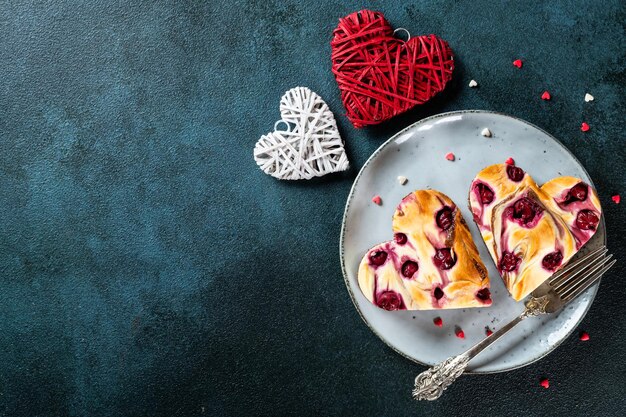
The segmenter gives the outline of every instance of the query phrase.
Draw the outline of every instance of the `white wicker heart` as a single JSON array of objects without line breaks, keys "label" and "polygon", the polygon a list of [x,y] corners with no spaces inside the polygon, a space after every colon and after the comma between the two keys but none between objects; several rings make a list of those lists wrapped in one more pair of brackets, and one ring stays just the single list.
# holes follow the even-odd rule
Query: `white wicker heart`
[{"label": "white wicker heart", "polygon": [[[294,180],[311,178],[348,169],[349,163],[344,149],[343,142],[339,134],[333,114],[320,96],[305,87],[296,87],[287,91],[281,99],[280,106],[281,120],[276,122],[274,131],[262,136],[256,144],[254,150],[254,158],[261,169],[267,174],[279,179]],[[287,130],[277,130],[281,123],[287,126]]]}]

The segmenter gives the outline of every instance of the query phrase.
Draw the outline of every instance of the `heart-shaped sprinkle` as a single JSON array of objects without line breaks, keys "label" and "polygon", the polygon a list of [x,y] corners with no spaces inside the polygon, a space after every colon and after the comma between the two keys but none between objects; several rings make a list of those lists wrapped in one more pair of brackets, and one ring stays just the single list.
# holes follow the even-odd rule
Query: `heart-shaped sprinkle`
[{"label": "heart-shaped sprinkle", "polygon": [[464,331],[459,327],[456,327],[455,332],[456,337],[461,338],[459,339],[464,339],[465,337]]},{"label": "heart-shaped sprinkle", "polygon": [[469,87],[472,88],[478,87],[478,83],[474,80],[472,79],[469,83]]},{"label": "heart-shaped sprinkle", "polygon": [[613,195],[611,198],[614,203],[616,204],[620,204],[621,200],[621,199],[620,195]]},{"label": "heart-shaped sprinkle", "polygon": [[445,157],[448,161],[453,161],[455,160],[455,156],[454,153],[450,152],[446,154]]},{"label": "heart-shaped sprinkle", "polygon": [[382,205],[382,200],[380,196],[378,195],[377,195],[373,197],[372,200],[373,203],[378,205]]},{"label": "heart-shaped sprinkle", "polygon": [[541,94],[541,99],[544,100],[550,100],[551,98],[551,96],[549,92],[548,91],[544,91],[542,95]]},{"label": "heart-shaped sprinkle", "polygon": [[581,127],[581,131],[586,132],[590,130],[590,126],[585,122],[582,122]]},{"label": "heart-shaped sprinkle", "polygon": [[398,176],[397,179],[400,185],[405,185],[408,181],[408,179],[406,177],[402,176]]},{"label": "heart-shaped sprinkle", "polygon": [[590,102],[594,100],[594,96],[590,95],[592,94],[586,93],[584,97],[585,102]]},{"label": "heart-shaped sprinkle", "polygon": [[546,378],[544,378],[540,380],[540,384],[543,388],[548,389],[550,385],[549,380]]},{"label": "heart-shaped sprinkle", "polygon": [[365,9],[342,18],[333,33],[331,44],[332,71],[339,87],[348,118],[356,128],[380,123],[406,111],[415,106],[424,103],[443,90],[451,78],[454,66],[453,53],[447,42],[434,35],[411,37],[405,41],[394,36],[394,31],[382,13]]},{"label": "heart-shaped sprinkle", "polygon": [[513,61],[513,65],[518,68],[522,68],[523,64],[522,60],[520,59],[515,59],[517,60]]},{"label": "heart-shaped sprinkle", "polygon": [[498,164],[487,167],[480,171],[470,186],[470,207],[481,234],[509,292],[516,301],[521,300],[567,263],[596,232],[602,211],[597,194],[594,189],[580,179],[572,177],[560,177],[552,179],[539,187],[527,172],[507,162],[507,164]]},{"label": "heart-shaped sprinkle", "polygon": [[433,321],[434,325],[438,327],[442,327],[443,325],[443,319],[442,321],[441,317],[437,317],[433,319]]},{"label": "heart-shaped sprinkle", "polygon": [[487,128],[485,128],[481,131],[481,135],[485,137],[492,137],[492,132]]},{"label": "heart-shaped sprinkle", "polygon": [[[267,174],[279,179],[293,180],[313,178],[348,169],[349,164],[339,132],[333,114],[320,96],[305,87],[297,87],[287,91],[281,99],[280,106],[281,120],[275,124],[275,131],[261,137],[254,147],[254,158],[261,169]],[[281,122],[287,126],[287,130],[276,130]]]},{"label": "heart-shaped sprinkle", "polygon": [[493,331],[488,327],[486,327],[485,332],[486,336],[491,336],[493,333]]},{"label": "heart-shaped sprinkle", "polygon": [[583,330],[580,334],[579,339],[582,341],[588,341],[590,338],[588,333],[584,331]]},{"label": "heart-shaped sprinkle", "polygon": [[508,165],[515,165],[515,162],[513,158],[511,157],[510,157],[504,162]]}]

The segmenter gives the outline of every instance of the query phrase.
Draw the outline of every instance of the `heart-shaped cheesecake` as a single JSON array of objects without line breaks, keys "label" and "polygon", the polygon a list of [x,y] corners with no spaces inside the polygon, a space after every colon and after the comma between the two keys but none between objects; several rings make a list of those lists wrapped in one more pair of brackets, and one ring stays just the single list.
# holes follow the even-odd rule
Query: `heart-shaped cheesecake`
[{"label": "heart-shaped cheesecake", "polygon": [[539,187],[525,171],[513,164],[497,164],[488,167],[479,172],[471,185],[469,197],[470,208],[488,249],[512,297],[519,302],[569,261],[596,232],[602,212],[598,197],[594,189],[580,179],[568,176],[555,178]]},{"label": "heart-shaped cheesecake", "polygon": [[489,306],[491,302],[487,270],[481,260],[466,223],[457,207],[449,197],[435,190],[418,190],[405,197],[395,210],[392,223],[395,239],[376,245],[365,254],[359,266],[358,280],[361,291],[370,302],[386,310],[421,310]]},{"label": "heart-shaped cheesecake", "polygon": [[341,91],[342,100],[346,109],[348,118],[356,128],[380,123],[417,105],[425,102],[444,89],[447,82],[451,79],[454,66],[453,53],[447,42],[434,35],[419,36],[411,38],[406,42],[394,36],[394,31],[382,13],[366,10],[362,10],[342,18],[334,31],[331,43],[332,51],[332,70]]},{"label": "heart-shaped cheesecake", "polygon": [[[296,87],[287,91],[281,99],[280,106],[281,120],[276,123],[274,131],[262,136],[256,144],[254,150],[254,158],[260,168],[267,174],[279,179],[294,180],[311,178],[348,169],[349,164],[334,116],[328,106],[320,96],[306,87]],[[277,126],[281,123],[287,126],[286,130],[277,130]]]}]

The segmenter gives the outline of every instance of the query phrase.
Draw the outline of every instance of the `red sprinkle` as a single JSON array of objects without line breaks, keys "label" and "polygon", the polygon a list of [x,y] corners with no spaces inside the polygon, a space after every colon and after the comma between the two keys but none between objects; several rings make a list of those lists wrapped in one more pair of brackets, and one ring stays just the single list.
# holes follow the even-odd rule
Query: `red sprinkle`
[{"label": "red sprinkle", "polygon": [[513,61],[513,65],[518,68],[522,68],[523,64],[522,60],[520,59],[516,59],[518,60]]},{"label": "red sprinkle", "polygon": [[583,331],[580,334],[579,339],[582,341],[588,341],[590,338],[588,333]]},{"label": "red sprinkle", "polygon": [[487,327],[486,328],[485,330],[486,336],[491,336],[493,333],[493,331]]},{"label": "red sprinkle", "polygon": [[586,132],[590,129],[590,127],[587,123],[583,122],[582,121],[581,127],[581,131]]},{"label": "red sprinkle", "polygon": [[515,165],[514,159],[510,157],[505,161],[506,164],[511,165]]},{"label": "red sprinkle", "polygon": [[463,330],[461,328],[457,327],[455,330],[455,333],[456,337],[461,338],[459,339],[464,339],[465,337]]},{"label": "red sprinkle", "polygon": [[542,100],[550,100],[551,98],[551,96],[549,92],[548,91],[544,91],[541,97]]},{"label": "red sprinkle", "polygon": [[454,161],[455,159],[455,155],[451,152],[450,152],[445,155],[445,158],[450,161]]},{"label": "red sprinkle", "polygon": [[613,195],[611,198],[615,204],[620,204],[621,200],[621,199],[620,195],[616,194],[617,195]]},{"label": "red sprinkle", "polygon": [[433,319],[433,323],[438,327],[442,327],[443,323],[442,319],[439,317],[437,317]]},{"label": "red sprinkle", "polygon": [[372,202],[378,205],[382,205],[382,200],[380,196],[377,195],[372,198]]},{"label": "red sprinkle", "polygon": [[550,385],[549,382],[550,381],[546,378],[544,378],[540,380],[540,385],[546,389],[548,389]]}]

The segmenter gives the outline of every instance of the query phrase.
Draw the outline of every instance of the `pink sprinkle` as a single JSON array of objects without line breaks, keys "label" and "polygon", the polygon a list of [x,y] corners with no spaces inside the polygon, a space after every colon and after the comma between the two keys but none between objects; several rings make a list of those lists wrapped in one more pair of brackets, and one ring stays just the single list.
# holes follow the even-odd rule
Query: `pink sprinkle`
[{"label": "pink sprinkle", "polygon": [[433,323],[438,327],[442,327],[443,323],[442,319],[439,317],[437,317],[433,319]]},{"label": "pink sprinkle", "polygon": [[546,378],[544,378],[540,380],[540,385],[546,389],[548,389],[550,385],[549,382],[550,381]]},{"label": "pink sprinkle", "polygon": [[583,331],[583,332],[580,333],[579,339],[582,341],[588,341],[590,338],[588,333]]},{"label": "pink sprinkle", "polygon": [[515,162],[513,158],[510,157],[504,162],[508,165],[515,165]]},{"label": "pink sprinkle", "polygon": [[621,200],[621,199],[620,195],[616,194],[617,195],[613,195],[611,198],[615,204],[620,204]]},{"label": "pink sprinkle", "polygon": [[586,132],[590,129],[590,127],[587,123],[583,122],[582,121],[581,127],[581,131]]},{"label": "pink sprinkle", "polygon": [[455,333],[456,337],[461,338],[459,339],[464,339],[465,337],[463,330],[461,328],[457,327],[455,330]]},{"label": "pink sprinkle", "polygon": [[491,336],[493,333],[493,331],[487,327],[486,326],[485,334],[486,332],[486,336]]},{"label": "pink sprinkle", "polygon": [[454,161],[455,159],[455,155],[451,152],[450,152],[445,155],[445,158],[450,161]]},{"label": "pink sprinkle", "polygon": [[550,100],[551,98],[551,96],[549,92],[548,91],[544,91],[541,97],[542,100]]},{"label": "pink sprinkle", "polygon": [[520,59],[516,59],[518,60],[513,61],[513,65],[518,68],[522,68],[523,64],[522,60]]},{"label": "pink sprinkle", "polygon": [[382,200],[380,196],[377,195],[372,198],[372,202],[380,206],[381,204],[382,206]]}]

